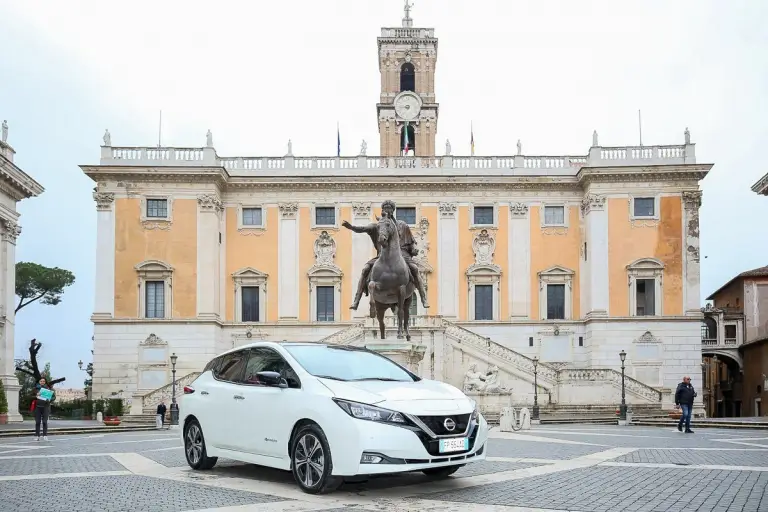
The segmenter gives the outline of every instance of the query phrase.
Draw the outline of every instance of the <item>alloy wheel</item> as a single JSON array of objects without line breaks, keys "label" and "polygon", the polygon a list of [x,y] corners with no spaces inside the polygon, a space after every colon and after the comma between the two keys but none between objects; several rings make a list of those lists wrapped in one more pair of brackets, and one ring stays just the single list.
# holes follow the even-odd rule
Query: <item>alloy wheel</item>
[{"label": "alloy wheel", "polygon": [[196,465],[201,459],[203,452],[203,443],[202,432],[197,424],[193,424],[188,428],[185,440],[185,449],[188,460],[192,465]]},{"label": "alloy wheel", "polygon": [[322,480],[325,467],[325,455],[321,444],[318,438],[311,434],[304,434],[297,442],[294,457],[294,465],[298,474],[299,478],[305,487],[310,488],[314,487]]}]

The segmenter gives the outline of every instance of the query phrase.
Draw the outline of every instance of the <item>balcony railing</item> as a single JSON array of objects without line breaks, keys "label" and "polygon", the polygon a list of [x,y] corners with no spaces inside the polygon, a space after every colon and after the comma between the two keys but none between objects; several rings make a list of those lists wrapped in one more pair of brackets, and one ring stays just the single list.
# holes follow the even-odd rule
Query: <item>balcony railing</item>
[{"label": "balcony railing", "polygon": [[701,343],[703,347],[721,347],[734,348],[738,346],[738,338],[725,338],[721,340],[714,338],[706,338],[702,337]]}]

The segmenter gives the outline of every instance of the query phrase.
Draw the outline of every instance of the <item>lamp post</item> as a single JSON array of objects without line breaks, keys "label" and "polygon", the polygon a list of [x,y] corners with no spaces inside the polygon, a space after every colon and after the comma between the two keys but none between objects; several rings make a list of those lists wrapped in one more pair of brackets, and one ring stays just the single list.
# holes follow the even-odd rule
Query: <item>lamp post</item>
[{"label": "lamp post", "polygon": [[171,414],[170,422],[171,427],[178,426],[179,414],[178,405],[176,399],[176,363],[178,358],[174,352],[170,358],[172,366],[172,400],[170,408]]},{"label": "lamp post", "polygon": [[627,417],[627,409],[625,397],[625,365],[626,353],[623,349],[619,354],[621,361],[621,397],[620,416],[620,420],[626,421]]},{"label": "lamp post", "polygon": [[720,377],[718,356],[715,354],[712,359],[714,368],[714,409],[712,417],[719,417],[719,383]]},{"label": "lamp post", "polygon": [[537,376],[538,357],[534,357],[533,360],[534,386],[534,402],[531,420],[538,421],[539,419],[538,393]]},{"label": "lamp post", "polygon": [[79,369],[86,372],[89,378],[85,381],[86,387],[85,385],[86,397],[87,399],[91,399],[92,392],[93,376],[94,371],[93,370],[93,363],[88,364],[84,370],[82,360],[78,360],[78,365]]}]

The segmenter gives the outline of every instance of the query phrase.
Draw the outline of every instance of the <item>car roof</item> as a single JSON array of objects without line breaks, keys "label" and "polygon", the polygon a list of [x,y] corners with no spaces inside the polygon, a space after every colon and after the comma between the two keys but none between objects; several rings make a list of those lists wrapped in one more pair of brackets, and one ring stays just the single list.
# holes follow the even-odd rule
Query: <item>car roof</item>
[{"label": "car roof", "polygon": [[260,341],[236,347],[215,356],[218,357],[237,351],[250,348],[267,347],[273,348],[289,346],[299,346],[303,345],[308,346],[321,346],[342,347],[352,349],[367,350],[363,347],[357,347],[318,342],[302,341],[288,341],[284,340],[279,342],[267,341]]}]

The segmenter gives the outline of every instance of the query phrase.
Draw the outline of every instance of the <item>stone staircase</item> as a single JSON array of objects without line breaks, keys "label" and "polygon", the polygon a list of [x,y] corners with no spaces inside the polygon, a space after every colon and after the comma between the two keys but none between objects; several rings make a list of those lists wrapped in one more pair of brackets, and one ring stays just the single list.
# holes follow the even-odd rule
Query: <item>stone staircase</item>
[{"label": "stone staircase", "polygon": [[[173,389],[173,382],[169,384],[144,394],[140,395],[134,397],[134,401],[140,400],[140,409],[132,407],[130,416],[138,417],[148,415],[152,417],[151,423],[154,425],[155,421],[154,417],[156,413],[157,407],[163,400],[169,410],[172,399]],[[181,377],[176,380],[176,393],[177,401],[183,394],[183,388],[192,382],[199,376],[201,372],[192,372]]]}]

